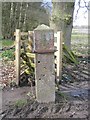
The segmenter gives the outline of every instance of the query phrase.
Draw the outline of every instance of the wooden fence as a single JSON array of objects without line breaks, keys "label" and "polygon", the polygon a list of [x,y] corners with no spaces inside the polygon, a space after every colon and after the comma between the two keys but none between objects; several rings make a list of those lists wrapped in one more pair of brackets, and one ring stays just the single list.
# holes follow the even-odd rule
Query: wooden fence
[{"label": "wooden fence", "polygon": [[[33,31],[23,32],[22,32],[18,29],[15,30],[17,31],[13,34],[16,36],[15,42],[16,40],[15,49],[16,47],[15,56],[16,65],[15,63],[16,67],[16,84],[18,85],[19,84],[20,76],[20,68],[21,70],[20,65],[20,58],[21,44],[22,40],[21,42],[21,37],[24,36],[28,36],[28,40],[30,52],[32,52],[33,47],[32,49],[33,39]],[[56,32],[58,33],[54,33],[54,45],[57,50],[54,54],[55,56],[55,63],[56,69],[55,67],[56,75],[56,79],[59,80],[61,79],[62,73],[62,32],[60,31]]]}]

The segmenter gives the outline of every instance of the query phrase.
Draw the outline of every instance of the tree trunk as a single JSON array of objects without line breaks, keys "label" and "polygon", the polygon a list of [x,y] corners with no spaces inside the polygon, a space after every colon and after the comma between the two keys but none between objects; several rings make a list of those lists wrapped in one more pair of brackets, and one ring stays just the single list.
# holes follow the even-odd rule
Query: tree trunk
[{"label": "tree trunk", "polygon": [[62,31],[63,33],[63,40],[65,45],[70,49],[71,49],[71,34],[72,30],[73,18],[74,6],[74,2],[54,2],[54,0],[53,1],[53,7],[52,14],[50,22],[50,26],[56,31]]},{"label": "tree trunk", "polygon": [[21,25],[22,13],[22,1],[20,7],[20,11],[19,22],[19,27],[21,30]]},{"label": "tree trunk", "polygon": [[2,2],[0,2],[0,40],[2,36],[2,29],[1,31],[2,25]]},{"label": "tree trunk", "polygon": [[14,26],[13,19],[14,15],[13,17],[14,11],[14,3],[12,1],[11,3],[10,16],[10,33],[9,38],[12,39],[13,37],[13,30],[14,29],[13,26],[14,28],[13,24]]},{"label": "tree trunk", "polygon": [[18,5],[18,3],[16,3],[15,12],[14,18],[15,22],[15,29],[17,29],[18,24],[17,17]]},{"label": "tree trunk", "polygon": [[10,36],[10,23],[9,25],[10,21],[10,17],[11,3],[9,2],[2,2],[2,32],[3,38],[8,39]]},{"label": "tree trunk", "polygon": [[23,27],[23,31],[27,30],[25,28],[26,24],[27,12],[28,7],[28,3],[27,2],[26,7],[24,19]]}]

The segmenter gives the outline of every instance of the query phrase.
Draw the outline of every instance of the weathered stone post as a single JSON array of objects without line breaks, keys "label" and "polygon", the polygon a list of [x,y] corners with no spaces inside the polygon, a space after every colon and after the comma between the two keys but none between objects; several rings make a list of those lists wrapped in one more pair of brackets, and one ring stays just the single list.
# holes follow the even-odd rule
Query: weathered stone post
[{"label": "weathered stone post", "polygon": [[54,32],[52,28],[51,30],[48,26],[44,25],[41,25],[37,27],[34,31],[34,52],[36,53],[35,64],[36,65],[35,72],[36,89],[36,98],[38,102],[42,103],[47,102],[45,103],[51,102],[55,102],[55,81],[54,64]]}]

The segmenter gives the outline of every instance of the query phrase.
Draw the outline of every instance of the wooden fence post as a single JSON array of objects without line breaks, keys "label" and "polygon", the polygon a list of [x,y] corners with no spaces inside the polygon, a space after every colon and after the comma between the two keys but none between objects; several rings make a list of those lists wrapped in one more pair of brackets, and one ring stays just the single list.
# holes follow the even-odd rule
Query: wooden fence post
[{"label": "wooden fence post", "polygon": [[57,33],[57,51],[58,49],[57,54],[57,81],[61,80],[62,72],[62,33],[63,32],[59,31]]},{"label": "wooden fence post", "polygon": [[15,55],[15,59],[16,61],[15,60],[16,64],[16,84],[19,85],[20,75],[20,50],[21,46],[20,42],[21,38],[21,33],[19,29],[16,29],[16,43],[15,48],[16,46],[16,50],[15,53],[16,51]]}]

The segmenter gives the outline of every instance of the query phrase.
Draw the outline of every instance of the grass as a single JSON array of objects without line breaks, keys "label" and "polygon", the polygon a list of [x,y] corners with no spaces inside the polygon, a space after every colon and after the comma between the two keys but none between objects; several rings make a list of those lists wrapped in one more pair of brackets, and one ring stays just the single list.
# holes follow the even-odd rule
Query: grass
[{"label": "grass", "polygon": [[68,96],[64,93],[59,91],[56,93],[66,101],[68,98]]},{"label": "grass", "polygon": [[14,60],[15,58],[15,49],[11,49],[13,50],[6,50],[2,52],[1,57],[6,60]]},{"label": "grass", "polygon": [[82,55],[86,55],[87,57],[88,53],[88,44],[87,43],[85,44],[81,43],[83,44],[77,43],[79,42],[75,43],[72,42],[72,51],[77,55],[81,56]]},{"label": "grass", "polygon": [[[11,50],[6,50],[1,52],[0,55],[2,58],[2,59],[9,60],[14,60],[15,58],[15,49],[9,49]],[[9,40],[4,39],[6,40],[1,40],[1,44],[2,48],[6,47],[10,47],[10,46],[14,45],[14,41],[12,40],[7,39]]]},{"label": "grass", "polygon": [[87,35],[89,34],[77,33],[72,33],[71,38],[73,39],[71,40],[82,39],[88,39],[89,36],[90,38],[90,36]]},{"label": "grass", "polygon": [[19,99],[21,100],[17,100],[14,105],[18,107],[22,107],[27,104],[27,100],[23,99]]},{"label": "grass", "polygon": [[72,51],[77,55],[81,55],[79,56],[84,55],[88,55],[88,41],[90,37],[90,33],[89,35],[84,33],[72,33],[71,39]]},{"label": "grass", "polygon": [[12,40],[2,40],[2,47],[8,47],[14,45],[14,41]]}]

